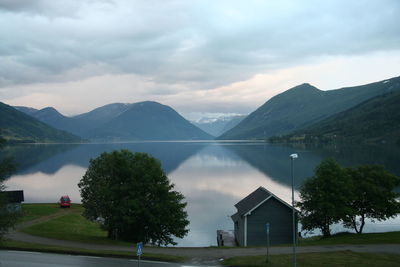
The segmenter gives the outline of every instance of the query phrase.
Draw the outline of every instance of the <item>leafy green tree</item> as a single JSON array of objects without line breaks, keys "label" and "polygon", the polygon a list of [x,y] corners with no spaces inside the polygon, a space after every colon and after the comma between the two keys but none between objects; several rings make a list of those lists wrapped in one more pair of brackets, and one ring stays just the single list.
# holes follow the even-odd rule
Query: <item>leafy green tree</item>
[{"label": "leafy green tree", "polygon": [[109,153],[103,153],[97,158],[91,160],[87,171],[79,183],[83,205],[85,209],[84,216],[92,220],[100,220],[104,229],[108,231],[108,236],[113,239],[120,239],[129,241],[151,243],[161,245],[176,244],[173,240],[173,236],[181,238],[189,232],[186,228],[189,223],[185,209],[184,195],[176,191],[161,167],[160,161],[145,153],[132,153],[126,149]]},{"label": "leafy green tree", "polygon": [[386,171],[382,166],[371,165],[367,165],[356,168],[348,168],[346,169],[352,180],[353,185],[352,190],[352,196],[350,204],[351,208],[351,212],[346,215],[343,219],[345,226],[354,228],[357,233],[361,234],[364,227],[366,218],[375,219],[379,221],[394,217],[400,212],[400,203],[396,200],[400,195],[400,194],[393,191],[396,186],[400,185],[400,178]]},{"label": "leafy green tree", "polygon": [[[14,226],[20,213],[14,211],[10,211],[7,206],[7,201],[6,196],[3,192],[5,189],[4,181],[11,175],[14,170],[15,172],[15,167],[11,159],[7,158],[0,161],[0,240],[8,230]],[[0,138],[0,149],[2,149],[5,143],[4,139]]]},{"label": "leafy green tree", "polygon": [[314,176],[307,179],[301,187],[300,190],[300,201],[296,204],[300,209],[300,218],[303,228],[310,231],[316,228],[320,229],[324,237],[330,236],[330,225],[340,221],[344,216],[350,212],[349,202],[351,194],[351,182],[350,177],[344,169],[340,167],[338,163],[332,159],[325,159],[316,167]]}]

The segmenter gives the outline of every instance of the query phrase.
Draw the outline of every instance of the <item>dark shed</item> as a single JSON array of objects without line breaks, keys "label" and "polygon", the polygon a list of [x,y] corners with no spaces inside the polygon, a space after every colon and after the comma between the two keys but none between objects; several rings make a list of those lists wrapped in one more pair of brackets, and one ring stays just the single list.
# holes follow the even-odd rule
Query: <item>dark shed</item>
[{"label": "dark shed", "polygon": [[21,204],[24,200],[24,194],[23,190],[16,190],[12,191],[6,191],[0,192],[0,201],[3,206],[10,212],[17,212],[21,211]]},{"label": "dark shed", "polygon": [[[292,223],[292,207],[287,203],[276,196],[263,187],[260,187],[235,205],[238,211],[233,215],[231,217],[234,222],[234,230],[236,242],[240,246],[262,246],[267,245],[266,224],[269,223],[270,227],[270,244],[273,245],[277,244],[290,243],[293,241]],[[297,221],[296,223],[296,234],[297,232]]]},{"label": "dark shed", "polygon": [[24,194],[23,190],[16,190],[12,191],[5,191],[1,192],[2,196],[3,198],[4,196],[4,201],[7,203],[19,203],[24,202]]}]

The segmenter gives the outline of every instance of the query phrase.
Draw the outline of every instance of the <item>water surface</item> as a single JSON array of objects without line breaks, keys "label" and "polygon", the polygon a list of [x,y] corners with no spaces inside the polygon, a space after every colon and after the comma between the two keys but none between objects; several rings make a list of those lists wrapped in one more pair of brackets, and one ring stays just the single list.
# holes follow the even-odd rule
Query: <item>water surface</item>
[{"label": "water surface", "polygon": [[[294,161],[295,189],[299,188],[305,178],[312,176],[315,167],[323,158],[334,157],[342,166],[354,166],[362,164],[382,164],[393,173],[400,174],[400,166],[398,162],[400,151],[392,147],[327,147],[321,148],[293,147],[252,142],[138,142],[136,143],[67,145],[17,145],[8,147],[2,152],[3,156],[13,156],[20,170],[5,183],[10,190],[24,189],[25,203],[41,203],[56,202],[61,195],[68,194],[74,202],[80,202],[78,183],[88,167],[90,159],[98,156],[103,152],[108,152],[118,149],[127,149],[134,152],[146,152],[159,159],[170,180],[176,185],[176,189],[185,194],[190,223],[188,236],[178,241],[180,246],[203,246],[216,245],[216,229],[228,230],[234,228],[230,216],[236,212],[235,204],[261,185],[289,203],[291,197],[290,154],[298,152],[299,158]],[[396,218],[382,223],[366,225],[365,232],[371,232],[400,230],[400,219]],[[343,231],[342,226],[336,226],[334,231]]]}]

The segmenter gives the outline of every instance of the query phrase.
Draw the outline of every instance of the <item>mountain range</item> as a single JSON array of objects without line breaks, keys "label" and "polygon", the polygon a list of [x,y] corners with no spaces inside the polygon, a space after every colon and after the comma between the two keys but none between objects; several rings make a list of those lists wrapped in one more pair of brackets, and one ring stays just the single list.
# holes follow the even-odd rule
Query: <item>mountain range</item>
[{"label": "mountain range", "polygon": [[82,138],[81,138],[72,134],[52,127],[10,106],[0,102],[0,136],[8,141],[15,142],[50,143],[62,142],[71,143],[83,142]]},{"label": "mountain range", "polygon": [[89,112],[72,117],[67,117],[61,114],[55,109],[50,107],[39,110],[35,110],[27,107],[15,107],[18,109],[55,128],[67,131],[87,139],[94,141],[108,142],[113,141],[155,140],[206,140],[214,138],[198,128],[185,119],[170,107],[156,102],[148,101],[142,102],[129,104],[117,103],[106,105],[95,109]]},{"label": "mountain range", "polygon": [[298,130],[302,129],[338,113],[345,111],[371,98],[400,90],[400,77],[360,86],[350,87],[326,91],[322,91],[311,85],[306,83],[295,87],[273,97],[260,107],[249,115],[235,127],[221,135],[218,139],[266,139],[273,136],[285,135]]},{"label": "mountain range", "polygon": [[218,120],[197,122],[197,126],[192,124],[170,107],[153,101],[126,104],[116,103],[103,106],[86,113],[71,117],[64,116],[51,106],[40,110],[28,107],[13,107],[0,103],[0,136],[16,141],[30,140],[34,142],[79,142],[83,139],[101,142],[111,142],[145,140],[209,140],[222,133],[217,139],[228,140],[246,140],[255,139],[281,141],[308,139],[312,138],[319,141],[337,139],[381,141],[399,139],[400,131],[399,105],[400,77],[396,77],[391,79],[359,86],[323,91],[307,83],[299,85],[273,97],[246,117],[225,118]]},{"label": "mountain range", "polygon": [[281,137],[271,138],[271,142],[292,142],[315,143],[338,142],[367,143],[395,143],[400,144],[400,90],[394,90],[367,100],[347,110],[334,115],[305,128],[294,132],[288,135]]}]

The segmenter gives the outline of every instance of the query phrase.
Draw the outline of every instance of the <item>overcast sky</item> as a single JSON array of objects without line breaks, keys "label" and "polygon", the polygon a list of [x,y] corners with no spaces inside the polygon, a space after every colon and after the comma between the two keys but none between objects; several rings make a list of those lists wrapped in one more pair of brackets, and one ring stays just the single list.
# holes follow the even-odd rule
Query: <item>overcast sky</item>
[{"label": "overcast sky", "polygon": [[0,101],[13,105],[21,105],[39,108],[53,106],[65,115],[82,113],[102,105],[117,102],[129,103],[147,100],[153,100],[171,106],[186,117],[191,118],[200,113],[249,113],[273,96],[301,83],[308,82],[323,90],[363,84],[400,75],[400,0],[323,1],[319,0],[245,0],[241,1],[229,0],[158,0],[0,0]]}]

